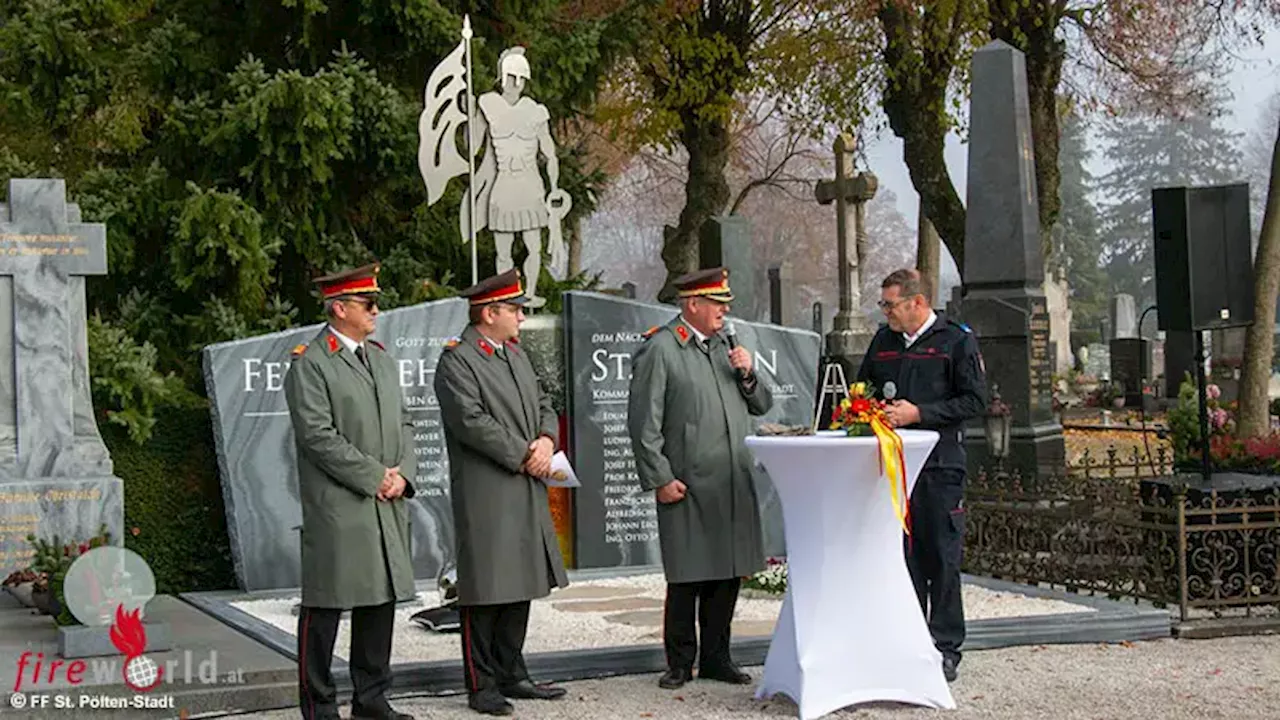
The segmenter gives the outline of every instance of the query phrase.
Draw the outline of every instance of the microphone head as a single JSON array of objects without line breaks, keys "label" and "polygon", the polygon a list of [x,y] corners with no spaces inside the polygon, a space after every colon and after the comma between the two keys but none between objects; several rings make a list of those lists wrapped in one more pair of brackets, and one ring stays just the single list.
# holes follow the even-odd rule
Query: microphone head
[{"label": "microphone head", "polygon": [[736,332],[734,324],[732,321],[726,321],[724,330],[727,335],[732,336],[736,335]]},{"label": "microphone head", "polygon": [[887,381],[884,385],[882,390],[884,398],[887,400],[893,400],[896,396],[896,384],[892,381]]}]

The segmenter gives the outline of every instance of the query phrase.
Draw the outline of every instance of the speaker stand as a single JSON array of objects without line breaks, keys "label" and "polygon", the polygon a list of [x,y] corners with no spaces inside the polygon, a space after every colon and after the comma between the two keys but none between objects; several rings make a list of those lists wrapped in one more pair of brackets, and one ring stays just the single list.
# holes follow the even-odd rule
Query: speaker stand
[{"label": "speaker stand", "polygon": [[1199,417],[1202,459],[1201,471],[1205,482],[1209,483],[1211,478],[1212,470],[1210,451],[1209,424],[1207,406],[1207,384],[1205,372],[1205,364],[1206,358],[1203,337],[1203,331],[1194,331],[1196,354],[1196,374],[1199,398]]}]

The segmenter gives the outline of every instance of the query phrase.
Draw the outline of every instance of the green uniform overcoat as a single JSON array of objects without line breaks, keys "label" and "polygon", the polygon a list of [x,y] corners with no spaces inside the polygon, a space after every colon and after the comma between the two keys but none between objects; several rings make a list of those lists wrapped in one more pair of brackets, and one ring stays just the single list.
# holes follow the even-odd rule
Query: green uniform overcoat
[{"label": "green uniform overcoat", "polygon": [[[413,497],[416,465],[411,418],[403,402],[396,362],[374,340],[364,342],[373,373],[363,367],[357,358],[326,326],[309,345],[297,347],[285,380],[285,391],[295,436],[302,517],[301,540],[302,606],[347,609],[415,598],[407,499]],[[398,466],[408,484],[402,497],[385,502],[375,499],[386,468]]]},{"label": "green uniform overcoat", "polygon": [[558,447],[558,420],[548,396],[543,393],[532,364],[518,344],[511,341],[498,351],[471,325],[440,356],[434,383],[447,444],[457,555],[457,593],[459,605],[481,605],[519,602],[547,596],[553,587],[566,587],[568,580],[550,512],[547,487],[542,481],[520,471],[531,443],[544,434]]},{"label": "green uniform overcoat", "polygon": [[650,492],[678,478],[688,487],[685,497],[676,503],[657,505],[662,556],[667,583],[682,583],[748,576],[764,567],[763,541],[758,498],[751,474],[752,460],[743,440],[754,431],[749,415],[763,415],[772,407],[772,396],[766,385],[758,379],[750,392],[744,391],[728,361],[728,344],[720,336],[712,336],[705,351],[691,329],[678,317],[650,334],[633,359],[633,375],[630,383],[628,424],[640,485]]}]

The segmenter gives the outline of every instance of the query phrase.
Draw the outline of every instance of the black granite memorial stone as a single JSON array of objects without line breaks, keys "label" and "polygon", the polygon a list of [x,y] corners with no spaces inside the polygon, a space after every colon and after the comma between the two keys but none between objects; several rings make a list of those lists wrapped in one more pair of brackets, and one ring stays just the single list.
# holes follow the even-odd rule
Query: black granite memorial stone
[{"label": "black granite memorial stone", "polygon": [[[964,321],[976,333],[990,385],[997,385],[1002,398],[1013,410],[1009,455],[1004,464],[1031,474],[1057,471],[1065,457],[1062,428],[1052,409],[1053,358],[1049,343],[1049,317],[1043,287],[1044,273],[1024,54],[999,39],[980,48],[973,56],[970,110],[970,136],[962,312]],[[980,423],[967,432],[971,465],[991,463]]]},{"label": "black granite memorial stone", "polygon": [[1121,384],[1126,407],[1137,408],[1144,402],[1143,385],[1152,382],[1151,343],[1144,338],[1113,338],[1110,343],[1110,366],[1112,382]]}]

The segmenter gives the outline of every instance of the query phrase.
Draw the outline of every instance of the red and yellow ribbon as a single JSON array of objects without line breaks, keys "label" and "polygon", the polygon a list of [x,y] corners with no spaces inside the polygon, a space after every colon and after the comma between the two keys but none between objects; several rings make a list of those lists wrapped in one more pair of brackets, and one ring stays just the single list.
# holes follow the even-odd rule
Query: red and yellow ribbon
[{"label": "red and yellow ribbon", "polygon": [[878,440],[880,455],[880,471],[888,477],[894,510],[906,534],[910,536],[910,514],[904,451],[901,437],[878,416],[874,416],[870,421],[871,428]]}]

